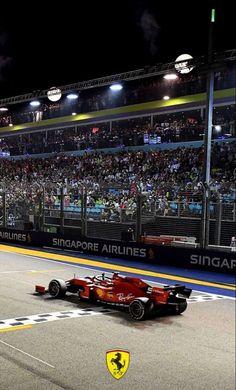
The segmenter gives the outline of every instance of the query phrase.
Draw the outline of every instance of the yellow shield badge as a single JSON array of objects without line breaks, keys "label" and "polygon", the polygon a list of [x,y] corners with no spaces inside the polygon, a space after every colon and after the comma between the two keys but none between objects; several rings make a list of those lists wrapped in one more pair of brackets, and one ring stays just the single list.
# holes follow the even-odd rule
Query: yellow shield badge
[{"label": "yellow shield badge", "polygon": [[130,359],[130,355],[129,351],[121,350],[111,350],[106,352],[106,361],[107,367],[110,373],[114,378],[119,380],[120,379],[124,376],[127,371],[129,367]]}]

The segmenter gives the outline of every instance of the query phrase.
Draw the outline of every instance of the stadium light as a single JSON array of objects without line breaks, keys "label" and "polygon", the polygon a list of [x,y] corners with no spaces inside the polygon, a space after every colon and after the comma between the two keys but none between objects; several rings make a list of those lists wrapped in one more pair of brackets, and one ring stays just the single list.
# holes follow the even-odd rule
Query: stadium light
[{"label": "stadium light", "polygon": [[78,98],[78,94],[72,93],[67,95],[67,99],[72,100],[74,100]]},{"label": "stadium light", "polygon": [[109,90],[115,91],[119,91],[123,89],[123,86],[120,84],[114,84],[109,87],[111,89]]},{"label": "stadium light", "polygon": [[169,100],[171,98],[167,95],[166,94],[163,98],[163,100]]},{"label": "stadium light", "polygon": [[3,112],[9,111],[8,110],[8,108],[6,107],[0,107],[0,111]]},{"label": "stadium light", "polygon": [[179,77],[174,73],[169,73],[171,74],[167,74],[163,76],[164,79],[169,80],[175,80]]},{"label": "stadium light", "polygon": [[[176,62],[175,67],[175,68],[178,72],[182,74],[186,74],[190,72],[193,68],[193,66],[188,66],[188,61],[193,59],[193,57],[191,55],[187,54],[183,54],[179,56],[178,56],[175,61]],[[183,61],[184,62],[179,62],[179,61]]]},{"label": "stadium light", "polygon": [[38,101],[31,101],[30,104],[32,107],[38,107],[41,103]]},{"label": "stadium light", "polygon": [[62,95],[62,93],[60,89],[55,87],[53,87],[49,89],[47,93],[47,96],[50,101],[55,102],[59,100],[60,100],[60,99]]}]

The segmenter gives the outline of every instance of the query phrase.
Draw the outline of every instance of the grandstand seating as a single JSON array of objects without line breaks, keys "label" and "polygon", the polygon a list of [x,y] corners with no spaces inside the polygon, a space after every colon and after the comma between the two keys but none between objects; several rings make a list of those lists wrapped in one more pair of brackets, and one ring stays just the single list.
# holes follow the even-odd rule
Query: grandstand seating
[{"label": "grandstand seating", "polygon": [[[22,106],[13,106],[9,113],[0,112],[0,133],[4,134],[0,137],[0,212],[2,205],[2,191],[6,194],[5,200],[8,215],[12,214],[16,221],[24,214],[39,213],[39,206],[43,200],[43,209],[47,217],[59,218],[62,210],[65,218],[80,218],[83,212],[81,204],[81,188],[85,188],[87,192],[86,212],[88,220],[129,223],[135,220],[137,213],[137,194],[143,194],[145,198],[141,206],[142,222],[154,221],[161,216],[175,217],[179,215],[197,220],[202,215],[204,146],[203,137],[205,126],[205,99],[194,101],[193,96],[205,90],[205,78],[193,73],[187,76],[180,77],[176,84],[171,86],[172,97],[185,96],[186,104],[180,107],[174,100],[169,108],[163,105],[161,98],[166,88],[161,77],[131,83],[115,102],[105,98],[105,89],[82,92],[76,108],[76,112],[93,112],[86,120],[73,124],[71,120],[71,108],[62,103],[48,104],[43,102],[41,115],[37,116],[35,111],[22,110]],[[218,142],[212,143],[210,193],[210,216],[214,217],[216,213],[216,205],[221,201],[226,205],[222,212],[223,218],[234,221],[236,194],[236,136],[235,115],[234,68],[216,76],[216,90],[224,89],[214,108],[212,138]],[[164,242],[169,244],[174,240],[169,236],[154,238],[150,236],[144,240]],[[25,126],[17,128],[9,136],[9,126],[25,122]],[[121,106],[122,110],[112,111],[101,111],[108,108]],[[60,191],[61,187],[65,190],[63,202],[61,204]],[[60,122],[60,115],[67,115],[65,122]],[[152,102],[147,111],[144,102]],[[49,123],[50,117],[54,122]],[[1,222],[4,216],[0,215]]]}]

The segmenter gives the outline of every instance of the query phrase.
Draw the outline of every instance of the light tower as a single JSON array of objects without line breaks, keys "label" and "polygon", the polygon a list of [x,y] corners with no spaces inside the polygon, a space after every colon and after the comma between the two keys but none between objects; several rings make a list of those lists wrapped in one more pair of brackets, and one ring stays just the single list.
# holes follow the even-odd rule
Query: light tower
[{"label": "light tower", "polygon": [[208,51],[207,65],[208,67],[207,77],[206,110],[205,130],[204,135],[204,156],[203,179],[203,203],[202,226],[202,241],[201,245],[203,248],[207,248],[209,244],[209,238],[210,216],[210,190],[209,186],[210,180],[211,156],[212,125],[213,106],[214,92],[214,71],[212,67],[212,49],[213,27],[215,20],[215,9],[211,9],[211,19],[209,28]]}]

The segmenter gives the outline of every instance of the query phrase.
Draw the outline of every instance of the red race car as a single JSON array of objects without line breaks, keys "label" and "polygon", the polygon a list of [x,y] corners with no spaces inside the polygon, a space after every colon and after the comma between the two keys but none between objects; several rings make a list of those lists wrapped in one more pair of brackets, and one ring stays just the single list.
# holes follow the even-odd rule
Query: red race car
[{"label": "red race car", "polygon": [[88,301],[124,307],[128,308],[131,317],[136,320],[142,320],[146,318],[151,314],[158,314],[168,312],[175,314],[180,314],[186,310],[187,306],[187,299],[190,295],[192,290],[187,288],[183,285],[165,286],[163,288],[150,286],[145,282],[138,278],[118,275],[118,273],[113,273],[112,277],[108,277],[104,272],[100,275],[90,276],[83,278],[74,278],[66,281],[59,279],[54,279],[50,281],[48,288],[37,285],[34,290],[40,294],[48,293],[55,298],[63,298],[67,292],[78,294],[80,299],[84,299]]}]

